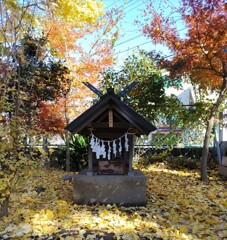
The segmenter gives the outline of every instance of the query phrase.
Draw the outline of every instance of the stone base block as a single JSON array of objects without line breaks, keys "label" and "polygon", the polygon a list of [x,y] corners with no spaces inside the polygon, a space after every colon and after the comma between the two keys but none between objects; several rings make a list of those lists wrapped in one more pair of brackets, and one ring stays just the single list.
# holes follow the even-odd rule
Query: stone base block
[{"label": "stone base block", "polygon": [[227,177],[227,166],[219,165],[219,174]]},{"label": "stone base block", "polygon": [[114,204],[126,206],[146,206],[146,179],[143,173],[139,170],[135,170],[135,174],[133,176],[123,175],[99,175],[87,176],[86,173],[82,173],[78,174],[73,177],[73,196],[75,204],[84,204],[91,205],[96,203],[105,204]]},{"label": "stone base block", "polygon": [[221,166],[222,164],[222,166],[226,166],[227,168],[227,157],[224,157],[223,155],[222,160]]}]

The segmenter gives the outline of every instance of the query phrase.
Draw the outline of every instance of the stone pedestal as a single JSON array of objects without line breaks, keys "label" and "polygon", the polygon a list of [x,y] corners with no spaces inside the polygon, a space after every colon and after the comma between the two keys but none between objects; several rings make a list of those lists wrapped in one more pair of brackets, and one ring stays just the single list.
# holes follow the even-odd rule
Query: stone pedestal
[{"label": "stone pedestal", "polygon": [[222,159],[222,164],[220,164],[227,167],[227,157],[225,156],[223,156]]},{"label": "stone pedestal", "polygon": [[133,175],[99,175],[87,176],[86,172],[78,174],[73,177],[73,196],[75,204],[84,204],[91,205],[96,203],[105,204],[114,204],[126,206],[142,206],[146,205],[146,179],[143,173],[139,170],[135,170]]},{"label": "stone pedestal", "polygon": [[227,177],[227,166],[219,165],[219,171],[218,171],[220,175],[225,176]]}]

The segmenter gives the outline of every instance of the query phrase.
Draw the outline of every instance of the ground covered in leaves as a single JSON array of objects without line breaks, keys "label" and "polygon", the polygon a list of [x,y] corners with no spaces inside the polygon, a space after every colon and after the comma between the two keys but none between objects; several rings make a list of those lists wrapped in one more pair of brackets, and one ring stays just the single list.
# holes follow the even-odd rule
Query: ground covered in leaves
[{"label": "ground covered in leaves", "polygon": [[156,240],[165,239],[169,240],[178,239],[205,239],[216,240],[227,239],[227,187],[225,179],[218,176],[217,171],[214,170],[209,172],[210,180],[208,184],[201,182],[197,171],[181,170],[174,170],[168,169],[164,164],[153,164],[141,170],[146,174],[147,182],[147,207],[118,207],[114,205],[109,205],[81,206],[72,204],[72,183],[61,179],[65,172],[61,171],[46,169],[32,170],[28,171],[24,177],[19,180],[10,199],[10,215],[0,220],[0,239],[64,239],[68,240],[79,239],[100,239],[104,240],[121,239],[151,239]]}]

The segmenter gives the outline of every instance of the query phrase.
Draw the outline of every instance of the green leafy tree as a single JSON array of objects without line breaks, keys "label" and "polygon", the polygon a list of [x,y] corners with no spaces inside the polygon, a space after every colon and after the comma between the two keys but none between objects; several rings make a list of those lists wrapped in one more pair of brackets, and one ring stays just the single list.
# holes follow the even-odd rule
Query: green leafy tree
[{"label": "green leafy tree", "polygon": [[134,54],[126,59],[120,71],[117,71],[111,68],[107,70],[103,75],[102,86],[104,90],[112,86],[115,90],[115,92],[119,92],[123,90],[126,86],[135,81],[139,82],[124,98],[125,101],[129,101],[129,105],[131,106],[150,121],[155,121],[158,117],[160,109],[163,107],[163,103],[165,98],[164,83],[161,72],[155,65],[154,61],[152,60],[143,53],[139,53],[138,55]]},{"label": "green leafy tree", "polygon": [[[207,112],[207,106],[200,102],[197,103],[193,106],[184,106],[175,95],[168,96],[164,93],[166,88],[175,86],[177,88],[181,87],[183,80],[179,77],[176,79],[170,79],[165,76],[162,76],[162,73],[157,65],[157,59],[154,55],[142,53],[131,55],[126,59],[121,69],[117,71],[111,68],[104,73],[103,77],[102,86],[104,90],[109,87],[113,87],[117,93],[122,90],[133,81],[138,81],[138,84],[126,95],[124,100],[129,102],[128,104],[149,120],[160,126],[169,126],[169,134],[165,135],[160,141],[158,137],[152,143],[159,147],[164,144],[170,147],[182,143],[182,134],[176,134],[175,130],[180,128],[183,131],[189,128],[191,129],[196,127],[201,121],[202,116]],[[163,143],[163,139],[165,139],[165,143]]]}]

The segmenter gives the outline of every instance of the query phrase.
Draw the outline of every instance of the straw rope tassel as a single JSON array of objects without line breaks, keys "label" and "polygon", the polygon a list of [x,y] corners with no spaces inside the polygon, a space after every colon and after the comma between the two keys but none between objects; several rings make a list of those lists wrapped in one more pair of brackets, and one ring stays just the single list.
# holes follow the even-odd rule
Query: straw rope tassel
[{"label": "straw rope tassel", "polygon": [[[96,137],[92,134],[91,133],[90,146],[93,152],[96,154],[96,158],[99,159],[102,155],[105,160],[106,156],[109,161],[111,158],[111,153],[112,151],[115,157],[117,156],[117,151],[121,156],[123,148],[122,144],[122,140],[124,137],[124,147],[127,152],[129,151],[129,142],[127,133],[125,133],[125,134],[117,139],[111,140],[103,140]],[[107,150],[106,148],[106,144],[104,143],[107,143]],[[119,141],[118,145],[117,142],[117,141]]]}]

